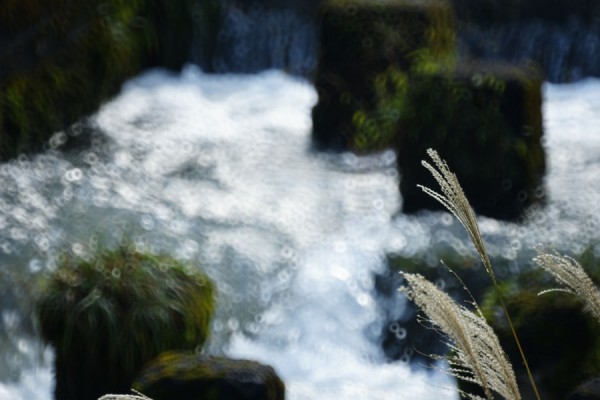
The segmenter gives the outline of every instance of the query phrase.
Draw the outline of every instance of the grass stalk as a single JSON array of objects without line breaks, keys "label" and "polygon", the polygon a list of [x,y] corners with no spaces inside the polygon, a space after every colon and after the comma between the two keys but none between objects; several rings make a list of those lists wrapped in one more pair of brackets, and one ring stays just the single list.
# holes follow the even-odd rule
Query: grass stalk
[{"label": "grass stalk", "polygon": [[[433,357],[448,361],[448,367],[443,369],[450,375],[465,382],[477,384],[482,388],[487,399],[493,399],[493,392],[497,393],[510,400],[520,400],[521,398],[513,369],[499,342],[498,338],[483,316],[477,304],[473,301],[474,311],[456,303],[451,297],[419,274],[402,273],[408,285],[400,290],[419,306],[433,325],[441,330],[452,341],[449,345],[453,355],[444,357]],[[462,395],[470,399],[479,399],[482,397],[463,391],[459,391]]]},{"label": "grass stalk", "polygon": [[440,158],[437,152],[431,148],[426,151],[433,161],[433,165],[424,160],[421,164],[429,171],[440,186],[441,194],[435,191],[422,185],[418,185],[424,192],[438,201],[459,220],[466,230],[480,257],[484,266],[492,281],[494,289],[499,299],[513,337],[515,341],[527,372],[530,383],[537,399],[540,400],[540,396],[531,371],[515,329],[506,306],[491,263],[473,210],[456,176],[449,168],[446,162]]}]

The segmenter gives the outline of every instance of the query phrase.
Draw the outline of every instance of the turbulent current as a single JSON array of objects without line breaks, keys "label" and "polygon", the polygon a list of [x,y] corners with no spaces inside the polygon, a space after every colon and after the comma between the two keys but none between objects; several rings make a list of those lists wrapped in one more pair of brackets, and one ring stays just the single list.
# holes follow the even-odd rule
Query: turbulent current
[{"label": "turbulent current", "polygon": [[[272,70],[256,75],[207,75],[190,66],[177,76],[154,70],[128,82],[120,94],[86,122],[54,135],[45,153],[0,165],[0,364],[0,399],[50,399],[52,391],[51,350],[42,351],[31,326],[29,298],[36,289],[36,278],[55,267],[59,252],[68,251],[84,257],[103,247],[131,240],[139,249],[167,253],[203,266],[219,288],[219,303],[207,351],[242,358],[252,358],[274,366],[286,384],[288,400],[332,399],[457,399],[450,380],[436,373],[409,367],[406,362],[386,360],[379,340],[386,315],[374,288],[374,276],[386,271],[385,255],[391,253],[411,256],[439,244],[449,244],[459,252],[472,251],[460,226],[444,213],[398,214],[401,203],[394,151],[368,156],[320,153],[312,150],[310,112],[317,95],[311,84]],[[492,252],[516,263],[532,254],[530,250],[536,244],[571,252],[580,251],[594,241],[599,227],[600,185],[600,81],[590,80],[571,85],[545,85],[545,142],[549,163],[547,207],[531,211],[526,222],[520,225],[481,218],[482,231]],[[68,146],[84,136],[92,138],[80,146]],[[405,303],[400,300],[394,306],[400,314]]]}]

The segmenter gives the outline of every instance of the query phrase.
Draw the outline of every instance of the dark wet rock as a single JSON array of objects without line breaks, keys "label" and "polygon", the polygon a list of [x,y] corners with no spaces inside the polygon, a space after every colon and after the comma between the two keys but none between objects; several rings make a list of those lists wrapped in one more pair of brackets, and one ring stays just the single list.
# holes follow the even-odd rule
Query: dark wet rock
[{"label": "dark wet rock", "polygon": [[435,148],[457,174],[473,206],[478,213],[496,218],[512,220],[520,218],[530,205],[542,203],[544,195],[545,154],[541,144],[542,131],[541,94],[542,75],[535,69],[499,63],[484,62],[455,63],[454,48],[453,14],[447,2],[416,2],[399,0],[375,3],[357,0],[332,0],[323,3],[320,10],[321,24],[321,51],[315,84],[320,98],[312,113],[314,142],[319,148],[368,152],[395,147],[401,179],[400,189],[403,199],[403,211],[409,213],[425,209],[440,209],[439,204],[417,189],[417,183],[435,187],[429,173],[419,165],[427,148]]},{"label": "dark wet rock", "polygon": [[545,169],[545,154],[542,144],[542,103],[541,90],[542,78],[536,70],[495,63],[474,63],[437,71],[413,74],[405,78],[403,85],[386,95],[401,106],[395,139],[399,172],[401,176],[400,191],[403,197],[402,212],[410,213],[425,209],[442,209],[441,205],[418,188],[418,183],[437,190],[437,185],[429,172],[421,166],[421,160],[427,160],[426,150],[434,147],[457,176],[471,204],[477,213],[499,219],[513,220],[522,217],[527,208],[535,204],[543,204],[545,192],[543,184]]},{"label": "dark wet rock", "polygon": [[220,357],[203,356],[192,353],[180,352],[167,352],[160,355],[146,366],[134,382],[134,388],[155,400],[179,400],[200,399],[223,400],[285,400],[285,386],[272,367],[248,360],[237,360]]}]

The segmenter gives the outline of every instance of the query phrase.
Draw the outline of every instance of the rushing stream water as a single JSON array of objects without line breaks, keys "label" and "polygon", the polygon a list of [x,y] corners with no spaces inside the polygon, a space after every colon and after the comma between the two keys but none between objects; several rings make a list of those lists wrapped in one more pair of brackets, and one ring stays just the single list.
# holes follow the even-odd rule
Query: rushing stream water
[{"label": "rushing stream water", "polygon": [[[385,254],[394,252],[409,256],[440,243],[450,243],[459,251],[471,250],[461,227],[444,213],[425,213],[415,216],[398,215],[401,201],[393,151],[366,157],[317,153],[310,149],[310,111],[317,98],[312,85],[274,70],[256,75],[205,75],[192,66],[177,76],[153,70],[127,83],[121,95],[106,105],[88,122],[103,134],[94,134],[88,148],[62,151],[60,145],[81,130],[81,126],[55,135],[47,153],[0,165],[0,260],[1,320],[0,399],[50,399],[52,390],[51,351],[38,361],[39,347],[29,336],[28,300],[35,289],[34,278],[54,266],[58,252],[68,250],[83,257],[97,249],[130,239],[143,250],[162,251],[202,264],[219,288],[219,307],[212,326],[213,338],[207,351],[251,358],[273,365],[286,383],[288,400],[337,399],[456,399],[456,393],[441,387],[452,384],[445,376],[412,369],[402,362],[386,362],[378,340],[386,321],[374,287],[374,275],[385,271]],[[519,225],[482,218],[482,232],[490,244],[490,252],[516,261],[531,256],[529,249],[538,243],[576,253],[594,240],[600,226],[600,187],[595,183],[600,171],[600,80],[590,80],[568,85],[547,85],[545,91],[545,144],[549,157],[548,206],[532,213],[526,223]],[[400,314],[404,303],[395,304]]]}]

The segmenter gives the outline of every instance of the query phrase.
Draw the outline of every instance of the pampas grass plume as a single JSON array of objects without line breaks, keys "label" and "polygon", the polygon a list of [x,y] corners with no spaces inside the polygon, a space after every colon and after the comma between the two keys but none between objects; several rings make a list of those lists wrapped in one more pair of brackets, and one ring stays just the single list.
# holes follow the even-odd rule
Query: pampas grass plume
[{"label": "pampas grass plume", "polygon": [[[527,372],[531,385],[538,400],[540,399],[538,391],[518,337],[503,300],[476,218],[475,213],[468,200],[456,176],[449,168],[446,162],[432,149],[428,149],[427,153],[433,162],[432,165],[423,159],[422,164],[432,175],[439,185],[441,192],[437,192],[427,187],[418,185],[424,192],[438,201],[459,220],[466,230],[486,270],[492,281],[494,289],[498,295],[503,310]],[[508,399],[516,399],[521,398],[517,389],[514,393],[508,376],[515,373],[506,372],[501,380],[495,376],[496,382],[484,380],[490,378],[480,374],[475,364],[468,364],[476,361],[471,357],[463,356],[462,363],[458,368],[468,368],[450,372],[462,379],[457,373],[464,371],[472,371],[474,382],[487,385],[483,387],[487,397],[491,398],[490,388],[502,394]],[[476,314],[465,313],[465,309],[459,308],[460,312],[456,315],[462,316],[463,322],[461,328],[476,330],[467,334],[480,335],[484,333],[486,338],[496,337],[483,318],[476,304]],[[507,359],[505,364],[500,356],[503,352],[500,347],[496,348],[497,338],[494,342],[490,340],[488,351],[476,351],[475,356],[480,358],[479,362],[482,366],[494,356],[494,360],[501,363],[494,367],[513,371]],[[458,331],[450,332],[445,330],[453,326],[437,325],[454,340]],[[426,304],[427,300],[424,297],[419,305],[423,304],[431,310],[431,306]],[[460,349],[460,343],[455,344],[466,356],[468,348]],[[416,299],[413,288],[412,296]],[[503,385],[511,390],[506,391]],[[503,392],[498,391],[502,387]],[[500,386],[498,382],[503,382]]]},{"label": "pampas grass plume", "polygon": [[137,395],[123,394],[110,394],[104,395],[97,400],[152,400],[152,399],[133,389],[131,390]]},{"label": "pampas grass plume", "polygon": [[557,254],[552,254],[539,250],[539,255],[534,258],[535,263],[553,276],[557,282],[561,285],[561,288],[547,290],[540,293],[541,294],[553,291],[566,291],[580,298],[583,302],[587,310],[600,322],[600,293],[598,289],[578,262],[572,258]]},{"label": "pampas grass plume", "polygon": [[[488,324],[476,304],[474,312],[458,304],[447,294],[420,275],[404,273],[408,286],[401,289],[406,295],[420,307],[427,317],[428,321],[445,333],[451,341],[449,345],[453,352],[453,356],[441,357],[447,360],[449,365],[447,372],[458,379],[479,385],[484,391],[487,399],[493,399],[493,393],[497,393],[509,400],[520,400],[521,398],[513,369],[493,330]],[[462,395],[470,399],[482,399],[471,393],[461,392]]]}]

